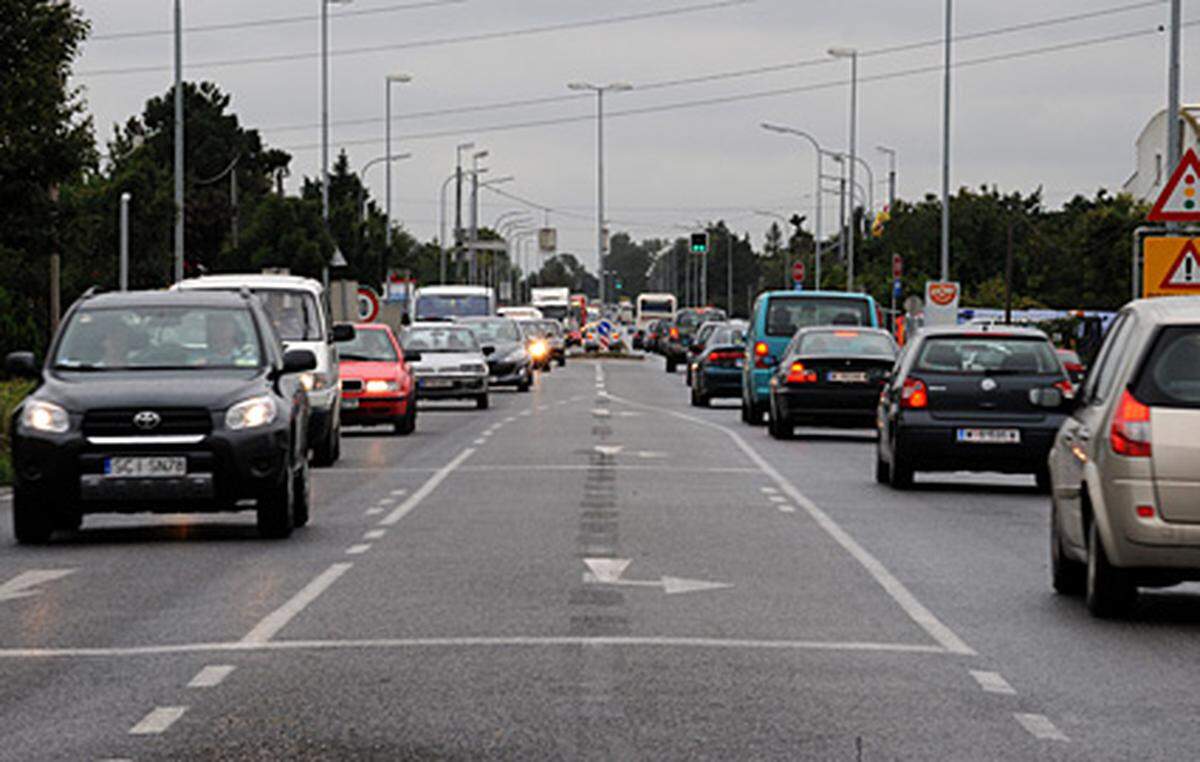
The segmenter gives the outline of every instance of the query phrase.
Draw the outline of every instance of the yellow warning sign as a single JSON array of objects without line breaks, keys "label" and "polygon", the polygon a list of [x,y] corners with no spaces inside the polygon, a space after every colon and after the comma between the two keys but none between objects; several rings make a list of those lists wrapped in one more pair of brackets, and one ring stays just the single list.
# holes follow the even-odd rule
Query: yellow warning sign
[{"label": "yellow warning sign", "polygon": [[1143,241],[1143,268],[1142,291],[1144,297],[1179,295],[1200,295],[1200,239],[1176,237],[1150,237]]}]

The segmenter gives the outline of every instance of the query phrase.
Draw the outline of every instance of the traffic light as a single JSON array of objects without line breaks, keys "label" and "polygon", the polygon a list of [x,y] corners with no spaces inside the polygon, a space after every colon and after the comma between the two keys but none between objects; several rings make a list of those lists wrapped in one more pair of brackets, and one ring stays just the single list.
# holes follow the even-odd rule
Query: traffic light
[{"label": "traffic light", "polygon": [[690,242],[690,249],[693,254],[706,254],[708,251],[708,232],[698,232],[691,234]]}]

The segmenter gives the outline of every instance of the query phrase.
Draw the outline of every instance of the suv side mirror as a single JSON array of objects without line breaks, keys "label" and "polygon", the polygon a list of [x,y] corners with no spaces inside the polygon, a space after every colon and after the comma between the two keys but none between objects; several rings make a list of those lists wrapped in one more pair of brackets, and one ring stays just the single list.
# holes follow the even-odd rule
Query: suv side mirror
[{"label": "suv side mirror", "polygon": [[356,336],[356,330],[354,325],[346,323],[334,324],[331,334],[332,341],[335,343],[343,343],[353,341]]},{"label": "suv side mirror", "polygon": [[494,346],[490,345],[486,345],[481,348],[482,355],[489,356],[494,354],[496,350]]},{"label": "suv side mirror", "polygon": [[418,351],[405,351],[403,354],[404,361],[407,363],[418,363],[422,361],[422,354]]},{"label": "suv side mirror", "polygon": [[26,351],[17,351],[8,354],[5,361],[5,371],[14,376],[31,379],[36,379],[40,377],[40,370],[37,366],[32,352]]},{"label": "suv side mirror", "polygon": [[315,355],[311,350],[303,349],[296,349],[285,352],[283,362],[282,375],[295,374],[315,370],[317,367],[317,359]]}]

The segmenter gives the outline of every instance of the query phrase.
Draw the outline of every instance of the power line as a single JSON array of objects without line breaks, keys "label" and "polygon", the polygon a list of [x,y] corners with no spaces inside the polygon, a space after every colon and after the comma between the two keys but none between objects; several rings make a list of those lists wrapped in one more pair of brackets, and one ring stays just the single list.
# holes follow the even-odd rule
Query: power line
[{"label": "power line", "polygon": [[[613,16],[549,24],[524,28],[418,40],[392,44],[341,49],[330,53],[332,57],[346,57],[401,50],[427,48],[524,36],[667,17],[718,9],[750,3],[756,0],[715,0],[706,3]],[[308,51],[299,53],[215,60],[192,63],[184,67],[188,70],[274,63],[312,59],[319,56],[319,52]],[[81,77],[98,77],[145,73],[161,73],[169,68],[157,64],[151,65],[82,71],[75,75]]]},{"label": "power line", "polygon": [[[846,79],[767,90],[606,112],[606,118],[612,118],[673,111],[844,87],[849,83]],[[1093,38],[959,61],[953,64],[953,69],[1006,61],[1138,38],[1161,33],[1161,28],[1155,28],[1119,33]],[[396,139],[414,141],[486,133],[583,122],[594,122],[594,115],[549,118],[537,120],[418,133],[401,136]],[[860,82],[876,82],[941,71],[943,65],[937,64],[859,77]],[[338,141],[340,146],[372,145],[382,143],[377,137],[357,140]],[[291,146],[283,146],[284,150],[295,151],[314,150],[316,143]],[[1184,28],[1200,25],[1200,19],[1183,23]]]},{"label": "power line", "polygon": [[[321,17],[317,14],[261,19],[184,27],[183,32],[189,34],[258,28],[299,23],[316,22]],[[413,2],[379,8],[345,10],[338,13],[338,18],[384,14],[405,11],[463,3],[469,0],[421,0]],[[111,41],[173,35],[174,29],[157,29],[153,30],[135,30],[94,35],[88,38],[89,41]]]},{"label": "power line", "polygon": [[[829,57],[822,57],[667,80],[638,84],[637,91],[647,91],[747,77],[818,66],[832,65],[838,63]],[[1054,26],[1139,10],[1161,5],[1163,0],[1144,2],[983,30],[959,35],[952,39],[956,42],[973,41],[981,39]],[[448,116],[508,108],[543,105],[592,98],[591,94],[563,94],[410,112],[392,117],[395,122],[442,116]],[[863,51],[861,57],[877,57],[941,46],[944,42],[940,39],[909,43]],[[367,117],[334,121],[332,125],[340,127],[359,126],[384,123],[384,117]],[[313,124],[293,125],[261,128],[276,132],[299,131],[315,128]]]}]

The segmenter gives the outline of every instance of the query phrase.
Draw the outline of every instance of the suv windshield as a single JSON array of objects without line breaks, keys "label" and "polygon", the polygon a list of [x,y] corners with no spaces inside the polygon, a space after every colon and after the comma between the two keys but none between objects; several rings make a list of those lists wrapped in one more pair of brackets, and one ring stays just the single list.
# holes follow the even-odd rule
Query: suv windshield
[{"label": "suv windshield", "polygon": [[991,336],[944,336],[926,340],[916,363],[917,370],[943,373],[978,374],[1062,375],[1062,368],[1048,340],[1035,338]]},{"label": "suv windshield", "polygon": [[516,321],[504,319],[473,321],[466,324],[477,336],[482,343],[513,343],[521,341],[521,333]]},{"label": "suv windshield", "polygon": [[479,352],[479,346],[474,333],[469,329],[459,326],[447,326],[445,327],[421,327],[409,329],[405,334],[403,340],[403,346],[408,350],[424,352]]},{"label": "suv windshield", "polygon": [[386,331],[381,329],[367,329],[359,328],[356,332],[353,340],[340,345],[339,355],[342,360],[357,361],[386,362],[394,362],[398,360],[396,351]]},{"label": "suv windshield", "polygon": [[210,368],[257,368],[263,364],[263,350],[249,310],[206,307],[156,307],[101,308],[80,310],[65,328],[54,361],[54,366],[61,369],[102,370],[168,369],[201,367]]},{"label": "suv windshield", "polygon": [[819,326],[871,326],[869,303],[863,298],[776,296],[770,298],[766,318],[766,334],[770,336],[791,336],[800,328]]},{"label": "suv windshield", "polygon": [[1200,408],[1200,326],[1171,326],[1163,329],[1157,338],[1134,385],[1134,396],[1145,404],[1158,407]]},{"label": "suv windshield", "polygon": [[258,297],[282,341],[322,341],[320,322],[316,299],[311,292],[300,290],[262,289],[250,290]]},{"label": "suv windshield", "polygon": [[879,333],[851,330],[829,330],[806,332],[800,338],[796,353],[805,356],[835,355],[840,356],[877,356],[887,358],[895,358],[896,348],[890,337]]}]

